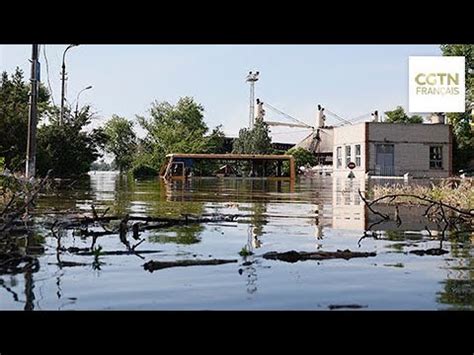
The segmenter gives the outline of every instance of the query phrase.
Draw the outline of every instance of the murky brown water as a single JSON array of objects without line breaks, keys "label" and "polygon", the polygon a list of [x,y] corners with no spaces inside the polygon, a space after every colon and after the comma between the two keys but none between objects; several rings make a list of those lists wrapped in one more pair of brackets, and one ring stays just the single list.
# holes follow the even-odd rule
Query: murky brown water
[{"label": "murky brown water", "polygon": [[[33,273],[0,276],[0,309],[68,310],[93,309],[326,309],[339,305],[357,305],[365,309],[474,309],[474,289],[473,234],[452,231],[443,237],[440,228],[421,217],[423,210],[415,207],[401,209],[402,224],[398,228],[394,222],[378,223],[377,216],[369,215],[358,197],[357,189],[365,187],[365,182],[327,177],[300,180],[293,187],[287,182],[252,180],[205,179],[165,185],[159,179],[136,181],[110,173],[92,173],[89,179],[69,189],[48,193],[39,199],[38,210],[66,209],[90,211],[93,203],[99,211],[110,207],[108,214],[160,216],[179,216],[183,214],[242,214],[236,221],[184,226],[145,232],[140,236],[146,240],[136,250],[156,250],[152,254],[134,255],[101,255],[98,263],[94,263],[94,256],[82,256],[66,252],[59,254],[59,260],[85,263],[81,266],[58,266],[57,241],[46,227],[39,230],[33,241],[46,249],[38,251],[41,269]],[[377,252],[375,257],[344,260],[303,261],[292,263],[263,259],[261,255],[269,251],[335,251],[339,249]],[[238,263],[208,266],[176,267],[150,272],[144,270],[143,264],[150,260],[211,259],[239,259]],[[68,231],[60,240],[64,247],[90,247],[91,240]],[[105,251],[125,250],[117,235],[98,237],[97,244]],[[447,250],[447,254],[418,256],[409,251],[432,248]],[[238,254],[244,246],[255,254],[244,258]]]}]

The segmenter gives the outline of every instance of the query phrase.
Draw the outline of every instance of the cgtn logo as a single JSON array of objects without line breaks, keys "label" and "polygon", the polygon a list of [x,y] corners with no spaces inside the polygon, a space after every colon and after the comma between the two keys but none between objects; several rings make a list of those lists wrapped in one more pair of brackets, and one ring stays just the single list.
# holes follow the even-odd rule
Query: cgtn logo
[{"label": "cgtn logo", "polygon": [[417,57],[409,57],[409,111],[414,113],[441,112],[465,112],[465,57]]}]

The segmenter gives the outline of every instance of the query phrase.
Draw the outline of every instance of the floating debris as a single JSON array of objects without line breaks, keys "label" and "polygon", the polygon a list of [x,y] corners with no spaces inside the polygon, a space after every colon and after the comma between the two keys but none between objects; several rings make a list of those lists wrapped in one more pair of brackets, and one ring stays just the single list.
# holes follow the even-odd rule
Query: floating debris
[{"label": "floating debris", "polygon": [[336,309],[355,309],[366,308],[369,306],[367,305],[349,304],[345,305],[330,305],[327,307],[331,310]]},{"label": "floating debris", "polygon": [[425,249],[413,250],[408,253],[415,254],[421,256],[428,255],[432,255],[436,256],[446,254],[450,252],[448,251],[443,249],[437,248],[433,248],[429,249]]},{"label": "floating debris", "polygon": [[278,260],[293,263],[298,261],[311,260],[339,259],[349,259],[359,257],[369,257],[376,256],[376,252],[353,252],[347,249],[345,250],[338,250],[335,252],[320,251],[314,252],[298,252],[293,250],[291,251],[280,253],[274,251],[263,254],[263,259]]},{"label": "floating debris", "polygon": [[217,265],[231,263],[235,263],[239,261],[235,259],[211,259],[209,260],[191,260],[169,261],[152,261],[154,260],[148,262],[143,265],[144,269],[152,272],[156,270],[173,267],[184,267],[188,266],[209,265]]}]

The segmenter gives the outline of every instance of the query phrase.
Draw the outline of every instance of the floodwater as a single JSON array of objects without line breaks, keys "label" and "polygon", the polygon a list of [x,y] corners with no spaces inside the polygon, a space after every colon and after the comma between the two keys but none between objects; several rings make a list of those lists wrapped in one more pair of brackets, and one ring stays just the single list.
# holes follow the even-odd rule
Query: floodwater
[{"label": "floodwater", "polygon": [[[139,236],[143,241],[136,249],[138,255],[80,255],[68,252],[56,253],[58,240],[48,227],[40,227],[29,242],[41,246],[36,249],[40,270],[12,275],[0,274],[0,309],[31,310],[183,310],[284,309],[321,310],[353,308],[364,310],[403,310],[474,309],[474,283],[473,234],[460,232],[442,233],[440,228],[422,218],[423,208],[407,207],[400,210],[402,223],[399,227],[393,222],[378,223],[379,217],[368,213],[356,190],[364,189],[367,182],[331,177],[303,178],[292,186],[287,182],[241,179],[204,179],[166,184],[158,179],[136,181],[110,172],[90,173],[90,178],[69,188],[46,193],[39,198],[37,209],[41,212],[64,210],[90,212],[92,203],[99,212],[109,208],[107,215],[165,216],[239,214],[234,221],[197,224],[146,231]],[[292,263],[265,259],[261,256],[268,251],[334,251],[339,250],[375,252],[376,256],[349,259],[309,260]],[[233,264],[175,267],[148,272],[142,266],[149,261],[237,259]],[[62,232],[61,243],[62,247],[90,247],[91,239],[70,230]],[[96,243],[103,252],[126,250],[117,234],[98,237]],[[447,253],[439,255],[417,255],[409,251],[441,248]],[[254,254],[249,256],[238,255],[244,246]],[[84,265],[68,266],[63,262],[76,262]],[[140,249],[155,252],[140,255]]]}]

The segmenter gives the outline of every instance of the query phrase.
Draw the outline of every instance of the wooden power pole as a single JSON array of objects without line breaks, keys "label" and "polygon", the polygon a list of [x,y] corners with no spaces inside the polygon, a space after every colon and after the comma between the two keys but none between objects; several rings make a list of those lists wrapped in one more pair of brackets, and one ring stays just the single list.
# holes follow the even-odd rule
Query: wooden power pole
[{"label": "wooden power pole", "polygon": [[38,58],[39,48],[39,44],[32,44],[31,71],[31,75],[30,79],[31,83],[30,102],[29,109],[28,128],[27,147],[26,169],[25,172],[26,178],[30,178],[35,176],[36,164],[36,141],[37,119],[37,104],[38,96],[39,74],[39,63]]}]

